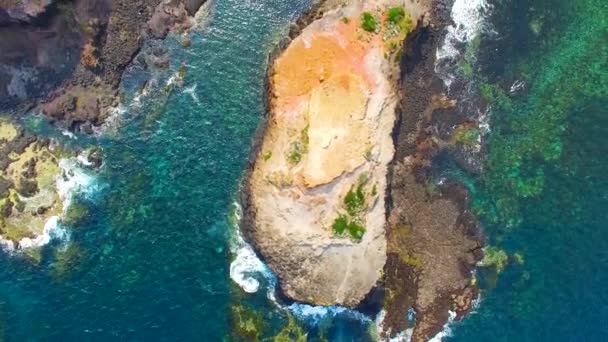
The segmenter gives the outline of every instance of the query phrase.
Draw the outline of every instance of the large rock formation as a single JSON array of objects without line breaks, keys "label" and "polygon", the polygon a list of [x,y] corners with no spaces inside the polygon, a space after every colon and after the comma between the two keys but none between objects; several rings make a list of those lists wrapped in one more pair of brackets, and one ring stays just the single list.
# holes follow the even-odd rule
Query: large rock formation
[{"label": "large rock formation", "polygon": [[403,7],[407,5],[411,13],[423,13],[409,1],[378,0],[349,2],[332,1],[333,9],[324,9],[323,16],[304,28],[272,65],[270,115],[259,152],[248,181],[248,214],[253,221],[247,231],[258,250],[278,276],[283,293],[296,300],[326,305],[336,304],[355,306],[367,295],[381,277],[386,258],[386,217],[385,202],[388,166],[394,152],[391,134],[395,119],[397,62],[398,48],[415,21]]}]

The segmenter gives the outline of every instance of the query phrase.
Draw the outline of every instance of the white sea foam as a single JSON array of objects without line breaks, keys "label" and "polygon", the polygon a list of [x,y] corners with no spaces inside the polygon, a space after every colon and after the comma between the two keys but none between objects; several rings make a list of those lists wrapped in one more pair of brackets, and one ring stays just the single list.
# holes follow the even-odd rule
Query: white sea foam
[{"label": "white sea foam", "polygon": [[230,278],[243,289],[246,293],[257,293],[260,289],[262,279],[266,284],[267,297],[280,309],[290,311],[298,320],[314,325],[326,318],[334,317],[339,314],[344,314],[364,322],[371,322],[370,318],[357,311],[338,306],[317,306],[299,303],[293,303],[287,306],[283,305],[276,300],[275,294],[277,283],[276,277],[269,267],[258,257],[251,246],[242,237],[238,224],[242,216],[242,209],[238,203],[233,203],[233,235],[231,245],[231,249],[235,257],[230,266]]},{"label": "white sea foam", "polygon": [[184,94],[188,94],[199,106],[201,103],[197,95],[196,94],[196,89],[197,85],[195,84],[189,87],[186,87],[183,91]]},{"label": "white sea foam", "polygon": [[452,73],[453,64],[449,63],[455,60],[461,53],[459,45],[469,42],[477,37],[485,27],[485,17],[489,7],[486,0],[455,0],[451,12],[451,17],[455,24],[447,27],[447,31],[443,43],[436,51],[436,58],[435,71],[442,79],[448,88],[456,76]]},{"label": "white sea foam", "polygon": [[243,289],[246,293],[255,293],[260,289],[260,280],[266,279],[268,283],[273,285],[268,289],[269,297],[274,300],[274,276],[268,266],[261,261],[252,248],[241,236],[238,224],[242,216],[242,209],[238,203],[233,203],[234,226],[233,228],[234,234],[231,243],[231,247],[232,253],[236,256],[230,265],[230,278]]},{"label": "white sea foam", "polygon": [[100,190],[100,186],[97,181],[96,176],[80,166],[80,159],[87,159],[81,156],[75,158],[67,158],[58,160],[61,171],[56,180],[56,184],[58,193],[63,202],[64,211],[72,203],[73,199],[76,194],[82,195],[86,198],[90,198]]},{"label": "white sea foam", "polygon": [[451,336],[452,336],[452,331],[450,326],[451,326],[454,321],[456,317],[456,313],[452,311],[449,311],[449,316],[448,321],[444,324],[443,329],[439,333],[429,340],[429,342],[440,342],[445,338]]},{"label": "white sea foam", "polygon": [[[77,194],[89,198],[96,194],[100,188],[98,183],[96,177],[81,167],[86,158],[80,155],[76,158],[59,159],[59,166],[61,171],[56,180],[57,193],[62,201],[64,213],[70,205]],[[69,240],[69,232],[61,223],[61,216],[51,216],[47,220],[43,229],[42,233],[32,238],[27,237],[20,240],[16,246],[14,242],[0,236],[0,248],[5,251],[12,252],[31,248],[44,246],[53,240],[65,241]]]},{"label": "white sea foam", "polygon": [[260,286],[260,282],[256,277],[262,275],[267,272],[269,272],[268,267],[258,258],[253,250],[249,245],[245,244],[236,252],[236,256],[230,266],[230,278],[234,281],[247,293],[254,293],[258,291]]},{"label": "white sea foam", "polygon": [[[398,333],[394,336],[390,338],[381,339],[379,335],[377,337],[379,341],[388,342],[403,342],[410,341],[413,332],[413,328],[409,328]],[[386,312],[383,308],[378,314],[375,320],[376,331],[379,332],[384,330],[384,321],[386,314]],[[390,336],[391,334],[390,328],[388,332],[387,330],[387,335]]]},{"label": "white sea foam", "polygon": [[69,234],[67,230],[61,225],[59,216],[52,216],[46,222],[42,233],[34,238],[29,238],[27,237],[20,240],[18,245],[20,249],[26,249],[34,247],[40,247],[47,244],[52,240],[58,240],[65,241],[69,238]]}]

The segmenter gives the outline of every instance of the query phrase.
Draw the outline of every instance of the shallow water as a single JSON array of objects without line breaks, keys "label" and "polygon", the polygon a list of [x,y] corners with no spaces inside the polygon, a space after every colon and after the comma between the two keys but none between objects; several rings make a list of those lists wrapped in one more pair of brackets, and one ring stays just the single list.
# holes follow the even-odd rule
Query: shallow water
[{"label": "shallow water", "polygon": [[[210,7],[210,17],[190,33],[191,48],[180,47],[181,37],[170,36],[164,43],[172,57],[171,72],[158,75],[161,82],[137,103],[134,89],[149,72],[133,67],[122,80],[128,106],[117,116],[119,123],[95,139],[81,137],[67,142],[74,145],[99,144],[105,149],[105,165],[98,177],[98,197],[77,199],[89,207],[89,217],[72,230],[69,244],[51,244],[44,249],[39,265],[17,256],[0,256],[0,336],[9,341],[96,340],[163,341],[220,341],[230,333],[231,305],[238,302],[261,311],[266,324],[265,337],[274,333],[285,320],[285,310],[271,301],[273,276],[254,275],[262,284],[257,294],[245,294],[229,279],[233,233],[232,208],[255,130],[263,118],[263,81],[267,54],[287,31],[288,23],[307,6],[308,0],[218,0]],[[490,242],[524,256],[524,265],[510,265],[493,286],[485,285],[480,306],[464,322],[452,324],[452,341],[543,340],[605,340],[608,336],[608,299],[604,286],[608,281],[607,181],[605,161],[608,120],[604,76],[582,80],[597,85],[597,94],[575,94],[577,99],[562,112],[557,108],[553,117],[527,121],[537,113],[526,109],[537,101],[543,101],[555,94],[540,87],[567,71],[567,57],[578,58],[577,65],[605,70],[605,50],[593,45],[594,36],[581,34],[593,28],[606,37],[606,19],[606,5],[594,0],[548,4],[537,0],[532,5],[518,1],[504,3],[491,0],[495,13],[487,18],[494,31],[481,46],[478,73],[485,81],[511,83],[520,77],[521,64],[528,64],[530,90],[515,97],[518,111],[493,111],[492,144],[507,144],[537,134],[513,123],[522,117],[526,123],[559,120],[560,157],[548,161],[531,157],[522,161],[526,168],[518,177],[530,177],[529,171],[542,164],[544,188],[533,196],[516,198],[520,211],[508,213],[522,224],[505,232],[506,217],[494,218],[491,209],[483,213]],[[355,312],[293,305],[289,308],[309,332],[310,340],[369,341],[367,329],[375,323]],[[499,163],[490,168],[488,179],[472,179],[480,203],[490,209],[501,191],[491,180],[504,178],[498,170],[510,165]],[[182,63],[186,66],[185,84],[166,95],[163,85],[170,74],[177,71]],[[62,138],[62,134],[32,120],[31,128]],[[544,18],[541,34],[531,33],[530,19]],[[596,53],[576,54],[577,49],[595,49]],[[559,39],[567,33],[582,39]],[[586,88],[580,84],[572,84],[573,89]]]}]

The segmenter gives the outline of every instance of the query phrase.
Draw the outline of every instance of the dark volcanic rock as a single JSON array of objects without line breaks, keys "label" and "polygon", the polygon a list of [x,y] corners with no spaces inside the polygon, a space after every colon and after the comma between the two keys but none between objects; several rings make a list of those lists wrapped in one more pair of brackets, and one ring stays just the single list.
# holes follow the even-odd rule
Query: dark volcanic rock
[{"label": "dark volcanic rock", "polygon": [[451,5],[442,1],[435,1],[430,26],[421,26],[407,38],[401,65],[402,97],[398,120],[394,132],[396,151],[389,178],[390,186],[388,239],[388,257],[385,269],[386,312],[383,334],[394,334],[408,328],[407,311],[411,306],[416,312],[416,322],[411,341],[426,341],[438,333],[449,318],[448,310],[455,311],[460,318],[471,309],[471,303],[478,293],[476,286],[471,283],[472,271],[480,258],[483,241],[478,222],[468,209],[468,194],[462,185],[449,182],[437,186],[432,176],[438,166],[439,155],[452,156],[455,148],[451,142],[446,140],[451,134],[454,126],[464,122],[467,118],[453,114],[456,102],[446,97],[441,80],[436,77],[434,69],[435,53],[449,19],[448,13]]},{"label": "dark volcanic rock", "polygon": [[[163,3],[159,0],[78,0],[55,2],[51,0],[0,0],[0,110],[19,114],[43,102],[39,110],[64,127],[92,131],[91,127],[102,124],[111,106],[116,104],[117,89],[123,72],[140,49],[143,40],[148,38],[147,30],[153,37],[163,37],[171,29],[183,30],[189,27],[189,15],[194,13],[205,0],[170,0]],[[152,16],[156,18],[152,31],[148,31],[148,22]],[[169,63],[163,60],[159,64]]]}]

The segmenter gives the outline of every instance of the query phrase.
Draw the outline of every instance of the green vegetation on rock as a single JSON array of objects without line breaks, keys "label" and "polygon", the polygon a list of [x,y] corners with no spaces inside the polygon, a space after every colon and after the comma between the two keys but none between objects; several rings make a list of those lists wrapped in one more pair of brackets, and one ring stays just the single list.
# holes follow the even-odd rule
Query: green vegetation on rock
[{"label": "green vegetation on rock", "polygon": [[479,129],[475,128],[461,128],[456,130],[454,136],[454,141],[459,144],[466,145],[474,145],[478,143],[481,134]]},{"label": "green vegetation on rock", "polygon": [[376,32],[378,24],[377,25],[377,20],[373,14],[369,12],[363,12],[362,16],[361,17],[361,28],[366,31],[371,33]]},{"label": "green vegetation on rock", "polygon": [[[368,179],[366,174],[362,174],[359,179],[356,187],[351,187],[345,196],[343,201],[344,207],[344,212],[340,213],[333,223],[331,228],[334,234],[340,236],[347,236],[356,241],[360,241],[365,233],[366,229],[364,225],[365,217],[365,213],[368,207],[367,195],[365,189],[364,189]],[[372,187],[371,196],[377,196],[377,189],[375,183]]]}]

